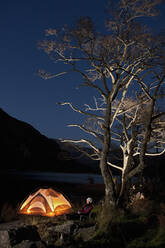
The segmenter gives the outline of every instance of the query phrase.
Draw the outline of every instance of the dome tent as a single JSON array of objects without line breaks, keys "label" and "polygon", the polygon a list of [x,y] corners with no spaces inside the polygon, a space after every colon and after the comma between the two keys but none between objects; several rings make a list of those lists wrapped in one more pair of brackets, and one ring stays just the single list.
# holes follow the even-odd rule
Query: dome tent
[{"label": "dome tent", "polygon": [[41,188],[34,193],[29,195],[26,200],[22,203],[19,209],[19,213],[21,214],[34,215],[39,215],[51,217],[69,213],[72,211],[72,207],[68,200],[64,197],[62,193],[58,192],[51,188]]}]

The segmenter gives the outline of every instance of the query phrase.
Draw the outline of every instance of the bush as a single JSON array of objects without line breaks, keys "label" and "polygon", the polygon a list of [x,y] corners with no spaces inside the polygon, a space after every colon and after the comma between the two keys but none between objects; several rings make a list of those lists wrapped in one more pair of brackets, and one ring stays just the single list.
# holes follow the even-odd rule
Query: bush
[{"label": "bush", "polygon": [[143,199],[139,199],[133,202],[131,206],[130,205],[129,209],[133,214],[144,215],[148,216],[152,214],[155,210],[156,206],[156,203],[153,201],[145,198]]}]

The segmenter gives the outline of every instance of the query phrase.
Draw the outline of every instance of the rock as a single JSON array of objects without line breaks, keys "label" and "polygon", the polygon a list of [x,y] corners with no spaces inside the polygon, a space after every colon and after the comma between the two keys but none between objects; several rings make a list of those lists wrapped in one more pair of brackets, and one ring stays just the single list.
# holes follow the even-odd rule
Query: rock
[{"label": "rock", "polygon": [[[73,239],[73,237],[77,232],[79,228],[79,226],[71,220],[69,220],[65,222],[65,223],[54,226],[50,226],[48,229],[50,235],[51,233],[51,236],[55,237],[54,244],[58,246],[62,246],[62,245],[67,243],[68,242]],[[51,243],[53,239],[51,237]]]},{"label": "rock", "polygon": [[80,238],[84,241],[86,241],[90,240],[96,229],[96,226],[90,226],[92,227],[88,227],[80,228],[76,236],[76,238]]},{"label": "rock", "polygon": [[0,224],[0,247],[3,248],[11,248],[20,243],[24,240],[39,241],[40,241],[40,237],[35,226],[29,225],[25,225],[22,223],[17,222],[14,222],[10,223]]},{"label": "rock", "polygon": [[41,239],[43,241],[48,245],[46,246],[50,246],[54,244],[56,244],[54,243],[58,240],[59,236],[59,233],[58,233],[54,231],[55,225],[54,223],[44,223],[37,225],[37,227],[39,229],[37,229]]},{"label": "rock", "polygon": [[46,244],[42,241],[36,241],[36,242],[28,240],[25,240],[23,241],[19,244],[13,247],[14,248],[46,248],[47,247]]},{"label": "rock", "polygon": [[63,224],[55,226],[54,231],[60,233],[64,234],[65,235],[73,235],[77,230],[79,228],[78,225],[77,225],[72,221],[68,221]]}]

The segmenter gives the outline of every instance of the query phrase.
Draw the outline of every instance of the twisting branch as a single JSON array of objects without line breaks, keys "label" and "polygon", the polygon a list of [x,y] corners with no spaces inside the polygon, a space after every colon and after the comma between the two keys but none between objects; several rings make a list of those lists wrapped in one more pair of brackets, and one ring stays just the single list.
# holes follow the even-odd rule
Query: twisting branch
[{"label": "twisting branch", "polygon": [[[145,155],[148,156],[159,156],[164,154],[165,152],[165,147],[161,152],[153,153],[147,153],[146,151]],[[137,152],[133,155],[135,156],[140,155],[140,152]]]},{"label": "twisting branch", "polygon": [[113,115],[112,120],[110,126],[111,129],[112,127],[112,126],[117,115],[120,109],[122,102],[123,102],[127,92],[127,90],[133,78],[134,77],[131,77],[127,84],[126,84],[122,94],[122,96],[119,104],[118,107]]},{"label": "twisting branch", "polygon": [[94,88],[99,91],[102,96],[106,97],[106,96],[103,90],[97,85],[92,82],[85,73],[81,71],[76,68],[75,67],[74,65],[73,67],[73,71],[80,73],[85,80],[85,81],[84,85],[87,86],[92,87],[90,88]]},{"label": "twisting branch", "polygon": [[58,74],[53,74],[46,72],[43,70],[39,70],[38,72],[41,77],[46,80],[49,79],[50,79],[61,76],[62,75],[66,74],[72,71],[69,70],[64,72],[56,73]]},{"label": "twisting branch", "polygon": [[68,142],[77,144],[82,143],[84,143],[88,145],[99,155],[100,153],[99,149],[90,141],[85,139],[75,140],[69,139],[60,140],[63,142]]},{"label": "twisting branch", "polygon": [[95,108],[90,107],[90,105],[88,104],[84,104],[85,108],[86,106],[86,111],[101,111],[102,113],[105,112],[105,107],[100,107],[98,104],[96,97],[94,97],[95,107]]},{"label": "twisting branch", "polygon": [[90,134],[97,138],[100,142],[102,144],[103,144],[103,140],[99,134],[98,136],[98,133],[92,130],[90,130],[86,128],[81,125],[75,124],[70,124],[67,126],[72,127],[78,127],[85,132]]},{"label": "twisting branch", "polygon": [[79,158],[84,155],[95,161],[99,161],[100,159],[100,158],[97,153],[94,152],[92,155],[92,153],[88,153],[84,148],[74,144],[75,143],[71,143],[72,146],[77,150],[81,152],[81,155],[80,156],[75,158],[74,156],[74,160],[75,159]]},{"label": "twisting branch", "polygon": [[117,170],[123,171],[123,168],[116,165],[108,161],[107,164],[114,168],[119,169]]},{"label": "twisting branch", "polygon": [[80,113],[81,114],[89,116],[97,119],[103,120],[105,119],[101,116],[89,113],[88,113],[77,108],[72,105],[72,103],[68,102],[64,102],[60,103],[56,103],[62,106],[67,105],[69,105],[71,108],[72,109],[76,112]]}]

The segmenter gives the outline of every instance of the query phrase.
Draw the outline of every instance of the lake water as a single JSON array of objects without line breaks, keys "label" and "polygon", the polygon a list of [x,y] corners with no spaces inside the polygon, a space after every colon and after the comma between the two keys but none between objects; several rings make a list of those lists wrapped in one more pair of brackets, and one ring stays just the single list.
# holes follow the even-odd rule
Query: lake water
[{"label": "lake water", "polygon": [[37,171],[17,171],[12,170],[8,171],[0,171],[1,180],[0,181],[0,204],[6,202],[14,202],[15,204],[24,200],[29,194],[33,192],[37,189],[41,187],[51,187],[56,189],[63,193],[71,199],[72,199],[76,196],[84,198],[88,193],[88,195],[92,194],[95,195],[99,194],[103,194],[104,191],[103,180],[101,175],[94,174],[68,173],[43,172]]},{"label": "lake water", "polygon": [[43,181],[52,182],[60,182],[80,184],[86,184],[90,183],[95,184],[103,184],[103,179],[101,175],[94,174],[80,173],[62,173],[48,172],[30,171],[7,171],[9,172],[5,172],[2,174],[7,174],[13,177],[22,178],[20,179],[29,180]]}]

